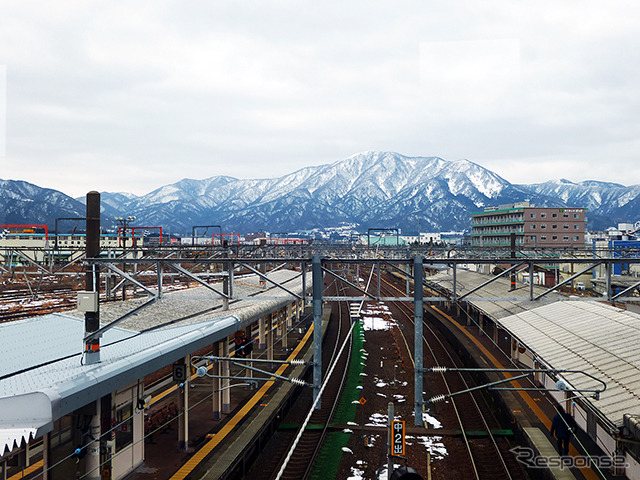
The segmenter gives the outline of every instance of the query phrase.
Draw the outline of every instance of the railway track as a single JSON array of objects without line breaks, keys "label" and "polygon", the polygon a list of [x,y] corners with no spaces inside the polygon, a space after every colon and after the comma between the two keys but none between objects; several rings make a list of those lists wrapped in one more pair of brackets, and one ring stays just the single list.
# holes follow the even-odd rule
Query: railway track
[{"label": "railway track", "polygon": [[35,299],[33,295],[28,292],[22,292],[0,293],[0,323],[52,313],[75,308],[77,299],[77,291],[71,288],[64,288],[46,292],[40,292]]},{"label": "railway track", "polygon": [[[455,417],[456,427],[463,432],[461,441],[453,438],[453,442],[461,443],[450,454],[467,455],[468,462],[455,462],[460,471],[465,470],[464,478],[480,480],[519,480],[528,478],[513,455],[509,451],[513,446],[506,437],[498,437],[492,434],[492,430],[502,428],[484,395],[480,391],[451,397],[448,402],[436,405],[443,418],[451,419]],[[426,347],[423,360],[425,366],[463,367],[463,362],[456,356],[454,348],[444,342],[441,335],[425,322],[423,326],[423,340]],[[435,394],[446,394],[462,391],[476,385],[476,380],[469,374],[450,374],[426,373],[425,382]],[[411,323],[411,328],[399,329],[410,346],[413,342],[413,305],[402,302],[389,302],[407,328]],[[386,277],[382,283],[383,294],[389,296],[404,294],[405,284],[393,277]],[[464,432],[477,431],[487,432],[485,438],[471,438]],[[425,305],[425,311],[433,308]]]},{"label": "railway track", "polygon": [[[332,353],[323,359],[323,378],[325,378],[330,365],[337,361],[334,373],[329,379],[321,398],[321,408],[313,412],[309,424],[312,428],[305,429],[294,451],[290,453],[297,431],[278,431],[266,449],[247,476],[253,480],[272,480],[278,477],[279,470],[289,454],[290,458],[285,469],[279,478],[286,480],[305,480],[310,474],[315,460],[321,448],[329,426],[338,403],[345,379],[350,358],[350,350],[349,346],[337,359],[338,352],[349,330],[349,313],[347,305],[333,304],[333,319],[327,332],[324,344],[334,346]],[[300,408],[299,404],[292,408],[283,423],[301,425],[312,402],[310,388],[302,392],[300,402],[307,408]],[[334,290],[338,288],[335,283],[330,286]]]}]

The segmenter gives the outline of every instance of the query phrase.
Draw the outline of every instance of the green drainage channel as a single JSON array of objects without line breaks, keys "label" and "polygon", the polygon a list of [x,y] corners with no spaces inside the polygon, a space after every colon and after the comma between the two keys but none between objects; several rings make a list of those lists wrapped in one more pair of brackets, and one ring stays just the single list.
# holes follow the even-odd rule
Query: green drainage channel
[{"label": "green drainage channel", "polygon": [[[364,336],[362,324],[358,321],[353,330],[353,340],[350,363],[348,369],[348,374],[341,397],[334,416],[334,424],[346,424],[355,420],[357,406],[354,402],[360,400],[362,390],[356,387],[362,385],[363,376],[359,375],[364,371],[365,356],[361,351],[364,347]],[[323,446],[316,459],[310,476],[310,480],[322,480],[336,477],[343,452],[342,448],[346,446],[351,434],[339,431],[327,433]]]}]

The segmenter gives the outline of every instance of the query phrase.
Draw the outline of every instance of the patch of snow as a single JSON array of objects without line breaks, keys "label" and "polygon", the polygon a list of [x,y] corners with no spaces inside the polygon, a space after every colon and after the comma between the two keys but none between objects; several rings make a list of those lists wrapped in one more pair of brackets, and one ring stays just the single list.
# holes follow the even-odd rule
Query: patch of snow
[{"label": "patch of snow", "polygon": [[391,329],[395,322],[379,317],[375,317],[363,316],[362,320],[363,328],[366,331],[382,330],[385,331],[391,330]]},{"label": "patch of snow", "polygon": [[431,426],[432,424],[434,428],[439,429],[437,428],[442,428],[442,425],[440,421],[439,421],[434,417],[425,412],[423,417]]},{"label": "patch of snow", "polygon": [[351,469],[351,475],[346,479],[349,480],[364,480],[364,471],[352,466]]},{"label": "patch of snow", "polygon": [[428,436],[417,436],[415,437],[407,434],[405,438],[408,445],[412,445],[414,443],[410,441],[415,439],[415,443],[425,446],[428,451],[430,452],[434,459],[442,459],[449,454],[448,453],[445,445],[441,442],[442,438],[437,436],[432,437]]}]

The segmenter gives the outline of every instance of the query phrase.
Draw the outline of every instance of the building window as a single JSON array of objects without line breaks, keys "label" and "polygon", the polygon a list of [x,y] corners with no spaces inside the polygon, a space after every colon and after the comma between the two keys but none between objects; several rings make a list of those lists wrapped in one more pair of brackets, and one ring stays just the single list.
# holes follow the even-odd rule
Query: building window
[{"label": "building window", "polygon": [[552,240],[557,240],[558,238],[558,237],[554,235],[553,237],[552,235]]},{"label": "building window", "polygon": [[574,224],[574,230],[578,230],[579,229],[579,225],[578,224]]},{"label": "building window", "polygon": [[565,229],[569,229],[569,225],[568,224],[564,224],[563,227]]},{"label": "building window", "polygon": [[541,235],[541,240],[547,240],[547,238],[544,234],[542,237]]},{"label": "building window", "polygon": [[536,229],[536,225],[535,224],[531,224],[530,227],[531,231],[532,230]]},{"label": "building window", "polygon": [[557,224],[553,224],[552,227],[552,229],[557,229]]},{"label": "building window", "polygon": [[541,229],[546,229],[547,227],[547,225],[546,224],[542,224],[541,227]]},{"label": "building window", "polygon": [[573,218],[577,218],[575,219],[579,218],[579,214],[575,213],[574,212]]},{"label": "building window", "polygon": [[118,426],[116,428],[116,453],[133,442],[133,427],[132,404],[128,404],[116,411],[116,417],[115,419]]},{"label": "building window", "polygon": [[557,213],[553,213],[552,216],[554,218],[556,218],[558,216]]},{"label": "building window", "polygon": [[541,213],[541,218],[546,218],[546,213]]},{"label": "building window", "polygon": [[564,236],[563,239],[565,241],[569,241],[569,236]]},{"label": "building window", "polygon": [[579,241],[580,239],[580,238],[577,234],[574,238],[575,241]]},{"label": "building window", "polygon": [[564,218],[568,218],[570,216],[566,213],[564,213],[563,216]]},{"label": "building window", "polygon": [[536,214],[535,213],[531,213],[530,216],[530,218],[536,218]]}]

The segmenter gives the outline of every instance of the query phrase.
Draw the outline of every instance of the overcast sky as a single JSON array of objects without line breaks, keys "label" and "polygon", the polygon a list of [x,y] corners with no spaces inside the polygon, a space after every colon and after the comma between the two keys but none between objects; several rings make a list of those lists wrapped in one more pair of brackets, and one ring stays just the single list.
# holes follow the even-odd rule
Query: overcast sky
[{"label": "overcast sky", "polygon": [[447,160],[466,158],[495,172],[512,183],[531,183],[562,178],[578,181],[590,179],[640,185],[640,2],[603,0],[517,2],[502,0],[395,1],[208,0],[174,1],[3,1],[0,8],[0,178],[24,180],[76,196],[93,189],[141,194],[180,179],[226,175],[242,178],[276,177],[309,165],[327,164],[365,150],[395,151],[409,156],[439,156]]}]

